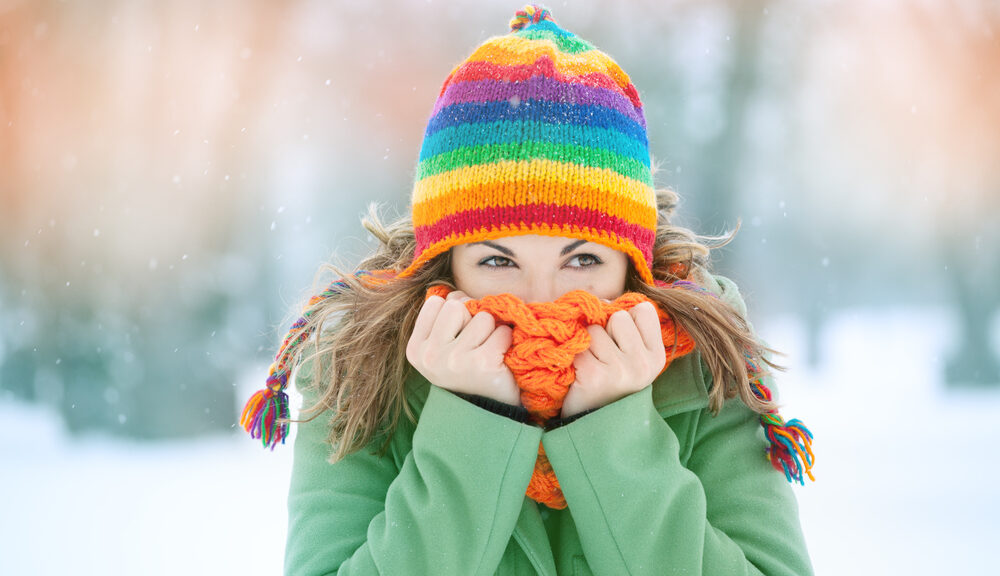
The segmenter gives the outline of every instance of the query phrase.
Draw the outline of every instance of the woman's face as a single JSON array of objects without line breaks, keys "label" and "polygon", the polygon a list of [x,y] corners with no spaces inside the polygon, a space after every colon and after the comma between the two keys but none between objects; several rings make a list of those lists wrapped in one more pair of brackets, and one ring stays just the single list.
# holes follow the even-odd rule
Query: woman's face
[{"label": "woman's face", "polygon": [[490,294],[511,293],[526,302],[550,302],[568,292],[579,289],[611,301],[624,293],[629,262],[626,253],[599,244],[572,238],[534,235],[522,235],[459,245],[452,248],[451,268],[456,287],[476,300]]}]

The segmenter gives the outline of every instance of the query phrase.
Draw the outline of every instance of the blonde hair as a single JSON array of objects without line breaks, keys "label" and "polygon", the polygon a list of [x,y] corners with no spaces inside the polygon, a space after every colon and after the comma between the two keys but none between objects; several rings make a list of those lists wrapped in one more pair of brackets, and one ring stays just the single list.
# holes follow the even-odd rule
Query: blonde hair
[{"label": "blonde hair", "polygon": [[[416,421],[405,400],[404,385],[410,368],[404,351],[429,286],[442,284],[453,288],[449,251],[426,263],[412,275],[383,283],[368,282],[328,264],[323,269],[342,279],[346,288],[312,306],[306,327],[317,335],[299,354],[298,361],[311,361],[313,377],[307,391],[319,399],[301,412],[306,422],[327,411],[332,411],[329,441],[334,448],[333,461],[360,449],[382,435],[387,441],[402,416]],[[711,410],[717,413],[726,399],[738,395],[747,406],[760,414],[774,410],[774,405],[753,395],[747,368],[748,360],[758,366],[770,365],[744,319],[733,308],[710,294],[692,290],[658,288],[644,282],[630,265],[626,288],[649,297],[691,335],[715,383],[709,393]],[[711,249],[726,244],[732,236],[716,238],[698,236],[687,229],[670,223],[679,196],[670,189],[657,190],[658,223],[651,268],[655,279],[670,282],[683,279],[676,274],[678,267],[690,281],[706,277]],[[404,270],[412,261],[416,245],[412,221],[407,215],[386,225],[373,205],[361,223],[380,244],[374,253],[360,263],[358,270]]]}]

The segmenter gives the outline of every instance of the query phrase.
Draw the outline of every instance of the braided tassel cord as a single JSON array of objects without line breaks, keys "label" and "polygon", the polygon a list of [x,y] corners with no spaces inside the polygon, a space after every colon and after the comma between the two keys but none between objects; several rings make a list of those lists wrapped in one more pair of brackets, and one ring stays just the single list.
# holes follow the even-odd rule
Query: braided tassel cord
[{"label": "braided tassel cord", "polygon": [[[804,486],[804,477],[808,476],[811,481],[816,481],[811,471],[814,460],[811,444],[813,436],[810,430],[797,418],[786,422],[775,409],[774,411],[760,415],[760,420],[768,442],[767,455],[775,469],[784,473],[789,482],[797,482]],[[772,401],[772,392],[763,384],[762,369],[746,355],[746,365],[752,392],[759,400]],[[695,291],[715,297],[711,292],[692,282],[682,279],[670,285]],[[667,287],[667,282],[656,282],[659,287]],[[686,273],[685,269],[678,272]]]},{"label": "braided tassel cord", "polygon": [[[341,279],[333,282],[321,293],[312,297],[304,308],[303,315],[290,328],[269,370],[266,387],[253,394],[246,404],[241,415],[240,423],[253,439],[261,439],[263,446],[273,449],[279,443],[284,444],[289,428],[289,404],[286,390],[290,374],[302,343],[308,340],[315,328],[307,325],[318,304],[335,295],[343,293],[347,288],[347,283]],[[385,270],[361,271],[354,274],[359,279],[374,285],[386,282],[393,277],[394,272]]]}]

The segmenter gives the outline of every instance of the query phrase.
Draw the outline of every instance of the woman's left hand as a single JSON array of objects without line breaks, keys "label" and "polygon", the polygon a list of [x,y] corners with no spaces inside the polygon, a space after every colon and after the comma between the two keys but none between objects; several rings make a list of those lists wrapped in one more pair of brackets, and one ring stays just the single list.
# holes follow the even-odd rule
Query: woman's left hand
[{"label": "woman's left hand", "polygon": [[561,416],[565,418],[585,411],[601,407],[642,389],[651,384],[662,370],[666,361],[666,353],[662,339],[659,319],[654,305],[644,301],[630,310],[616,312],[609,318],[606,327],[592,325],[587,328],[592,341],[589,348],[575,357],[573,364],[576,370],[576,380],[570,387],[562,406]]}]

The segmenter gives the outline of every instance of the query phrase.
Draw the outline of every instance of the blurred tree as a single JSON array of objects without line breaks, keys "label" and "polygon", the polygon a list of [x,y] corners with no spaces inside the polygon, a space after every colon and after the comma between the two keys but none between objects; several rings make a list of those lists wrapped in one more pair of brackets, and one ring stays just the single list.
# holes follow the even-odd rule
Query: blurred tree
[{"label": "blurred tree", "polygon": [[21,292],[31,285],[26,267],[17,265],[23,260],[23,252],[30,240],[25,223],[28,213],[27,175],[21,167],[26,163],[17,139],[20,128],[14,121],[20,117],[21,92],[25,70],[17,49],[22,41],[20,32],[26,29],[24,15],[15,11],[0,12],[0,391],[7,391],[17,397],[29,400],[34,400],[34,369],[31,334],[36,325],[33,318],[27,318],[27,300],[36,295]]},{"label": "blurred tree", "polygon": [[[263,342],[261,315],[246,302],[265,302],[276,291],[266,282],[273,277],[260,209],[266,183],[263,159],[272,152],[266,141],[236,142],[247,126],[256,127],[268,93],[258,89],[282,38],[278,31],[289,7],[269,6],[233,14],[231,6],[200,7],[197,3],[149,5],[149,11],[135,11],[129,3],[112,3],[95,10],[52,2],[18,4],[0,13],[0,196],[0,237],[0,323],[4,330],[0,363],[0,388],[17,396],[59,407],[71,431],[103,430],[150,439],[232,429],[238,415],[234,384]],[[196,36],[200,27],[226,30],[224,34]],[[259,51],[253,64],[248,61],[248,45]],[[250,167],[250,178],[238,182],[242,167]],[[242,263],[243,255],[255,255],[253,264]]]},{"label": "blurred tree", "polygon": [[[721,127],[700,150],[698,168],[699,179],[696,206],[696,217],[711,230],[733,229],[743,217],[747,191],[747,172],[745,163],[748,149],[753,144],[748,139],[747,121],[749,110],[762,79],[762,72],[759,68],[761,21],[771,2],[767,0],[725,2],[730,13],[731,37],[728,65],[721,70]],[[740,242],[716,252],[716,267],[728,274],[736,273],[741,266]]]},{"label": "blurred tree", "polygon": [[869,27],[866,42],[875,47],[864,55],[874,63],[879,74],[873,74],[860,97],[875,103],[862,130],[869,146],[859,148],[862,155],[876,150],[877,164],[862,156],[857,164],[868,171],[864,175],[883,186],[890,201],[881,217],[885,235],[902,236],[917,256],[916,265],[921,275],[916,284],[940,283],[951,300],[959,328],[952,350],[945,350],[944,378],[948,385],[1000,385],[1000,367],[990,333],[1000,300],[1000,121],[1000,10],[995,3],[966,2],[953,4],[915,3],[886,8],[895,26],[876,36]]},{"label": "blurred tree", "polygon": [[991,335],[994,320],[1000,308],[1000,34],[1000,6],[992,4],[962,6],[961,10],[945,10],[938,6],[914,5],[908,12],[930,67],[944,81],[933,89],[940,92],[937,103],[943,110],[931,111],[928,136],[939,145],[919,148],[925,162],[939,162],[933,155],[946,154],[945,166],[932,180],[944,193],[936,198],[942,241],[938,251],[945,271],[944,277],[953,297],[960,327],[957,345],[948,357],[945,367],[945,380],[949,386],[983,386],[1000,387],[1000,365]]}]

